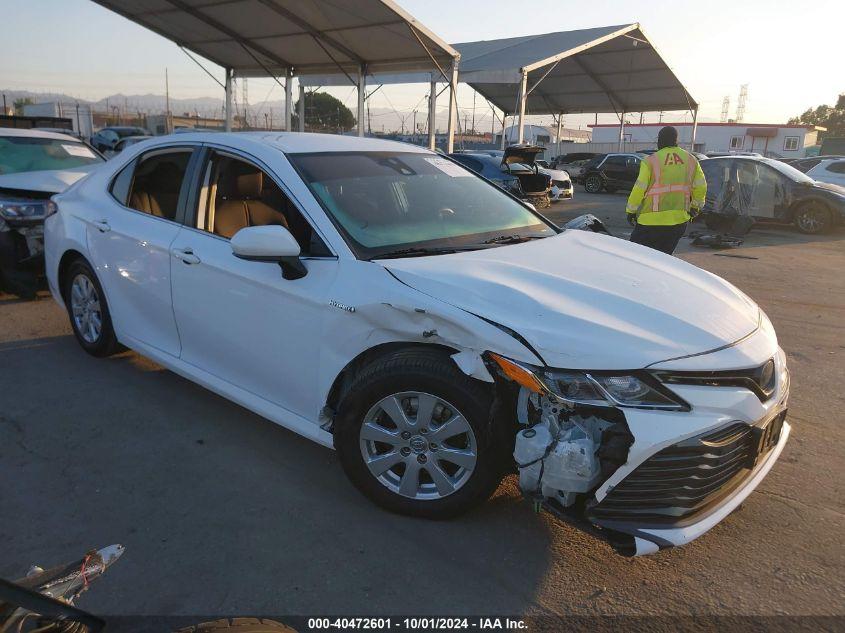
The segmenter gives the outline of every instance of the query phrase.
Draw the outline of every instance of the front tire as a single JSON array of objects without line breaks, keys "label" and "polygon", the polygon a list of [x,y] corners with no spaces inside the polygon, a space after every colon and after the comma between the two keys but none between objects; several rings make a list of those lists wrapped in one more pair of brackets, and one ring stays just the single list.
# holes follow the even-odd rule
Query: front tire
[{"label": "front tire", "polygon": [[436,350],[406,349],[381,357],[363,368],[352,381],[341,400],[336,421],[334,444],[346,474],[359,490],[378,505],[396,513],[427,518],[445,518],[458,515],[487,499],[501,481],[502,471],[491,422],[492,386],[472,379],[460,371],[446,353]]},{"label": "front tire", "polygon": [[78,258],[69,267],[63,279],[63,294],[73,332],[80,346],[87,352],[96,357],[107,357],[122,350],[115,336],[106,299],[96,274],[87,262]]},{"label": "front tire", "polygon": [[796,226],[799,231],[805,234],[817,234],[827,232],[832,227],[832,217],[830,211],[822,202],[812,200],[802,204],[797,210],[794,216],[794,221]]},{"label": "front tire", "polygon": [[600,193],[604,185],[601,177],[597,175],[589,175],[585,180],[584,186],[586,191],[589,193]]}]

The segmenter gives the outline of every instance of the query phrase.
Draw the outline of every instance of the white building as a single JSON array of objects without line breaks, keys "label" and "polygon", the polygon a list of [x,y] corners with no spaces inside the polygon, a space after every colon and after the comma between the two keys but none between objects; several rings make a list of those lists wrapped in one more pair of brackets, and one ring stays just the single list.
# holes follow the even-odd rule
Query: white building
[{"label": "white building", "polygon": [[93,114],[90,106],[86,104],[53,102],[45,102],[47,103],[28,104],[23,107],[23,114],[26,116],[33,116],[54,117],[70,119],[72,123],[73,131],[83,137],[88,138],[94,133],[93,124]]},{"label": "white building", "polygon": [[[524,127],[524,142],[544,146],[548,146],[557,142],[557,130],[555,126],[547,126],[527,124]],[[592,133],[588,130],[584,130],[562,127],[560,142],[590,142]],[[509,145],[518,142],[518,125],[511,125],[505,129],[506,140]],[[495,140],[498,144],[501,140],[501,133],[497,133]]]},{"label": "white building", "polygon": [[[805,148],[816,145],[818,132],[825,129],[816,126],[808,125],[732,123],[706,123],[698,123],[695,142],[695,150],[701,152],[743,151],[756,152],[768,156],[787,158],[805,156]],[[669,125],[678,129],[680,146],[688,146],[691,139],[692,123],[670,123],[626,124],[623,131],[624,144],[632,151],[656,146],[658,133],[662,127]],[[620,136],[618,124],[589,125],[593,129],[592,139],[593,143],[618,144]]]}]

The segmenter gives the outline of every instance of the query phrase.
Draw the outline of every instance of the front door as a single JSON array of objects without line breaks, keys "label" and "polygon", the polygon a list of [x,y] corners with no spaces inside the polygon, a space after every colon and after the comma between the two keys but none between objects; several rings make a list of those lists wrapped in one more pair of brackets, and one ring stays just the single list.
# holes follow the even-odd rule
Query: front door
[{"label": "front door", "polygon": [[112,183],[100,216],[94,216],[87,233],[89,251],[108,299],[113,323],[120,340],[130,345],[136,340],[173,356],[179,356],[180,342],[171,302],[171,244],[182,227],[178,219],[179,206],[185,199],[183,188],[193,149],[189,148],[168,148],[143,154],[120,172]]},{"label": "front door", "polygon": [[[261,168],[234,155],[211,152],[202,170],[203,177],[194,221],[180,232],[173,245],[173,303],[182,343],[182,360],[234,385],[309,419],[315,418],[319,408],[314,399],[321,332],[338,263],[279,186]],[[233,255],[229,239],[243,227],[269,224],[287,228],[300,244],[307,275],[297,280],[285,280],[277,263],[241,260]]]}]

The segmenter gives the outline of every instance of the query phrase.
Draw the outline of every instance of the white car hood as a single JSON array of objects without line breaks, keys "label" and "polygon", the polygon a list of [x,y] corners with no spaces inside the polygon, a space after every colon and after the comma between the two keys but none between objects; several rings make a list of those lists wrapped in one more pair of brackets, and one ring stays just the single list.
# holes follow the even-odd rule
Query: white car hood
[{"label": "white car hood", "polygon": [[53,193],[61,193],[88,173],[103,163],[97,163],[64,170],[48,170],[24,172],[0,175],[0,188],[16,189],[20,190]]},{"label": "white car hood", "polygon": [[554,180],[569,180],[570,176],[568,172],[563,170],[559,170],[539,167],[540,174],[541,173],[548,175]]},{"label": "white car hood", "polygon": [[733,343],[755,331],[761,318],[758,306],[728,282],[677,258],[606,235],[572,230],[551,238],[471,252],[448,255],[381,261],[399,280],[421,292],[512,329],[530,343],[550,367],[578,369],[638,369],[663,360],[704,353]]}]

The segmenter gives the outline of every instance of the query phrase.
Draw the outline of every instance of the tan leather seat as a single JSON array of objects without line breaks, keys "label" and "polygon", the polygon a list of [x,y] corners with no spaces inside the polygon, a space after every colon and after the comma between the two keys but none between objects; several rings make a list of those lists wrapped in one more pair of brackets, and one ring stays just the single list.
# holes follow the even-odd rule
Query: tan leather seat
[{"label": "tan leather seat", "polygon": [[226,171],[218,186],[217,201],[215,205],[214,233],[230,239],[239,230],[247,226],[277,225],[288,227],[284,214],[262,201],[263,181],[263,172],[245,164],[232,162],[226,165]]},{"label": "tan leather seat", "polygon": [[135,177],[135,181],[129,204],[130,207],[158,217],[163,217],[173,220],[176,214],[184,170],[173,159],[159,161],[154,158],[150,160],[154,167],[149,171],[145,170],[146,165],[142,164]]}]

